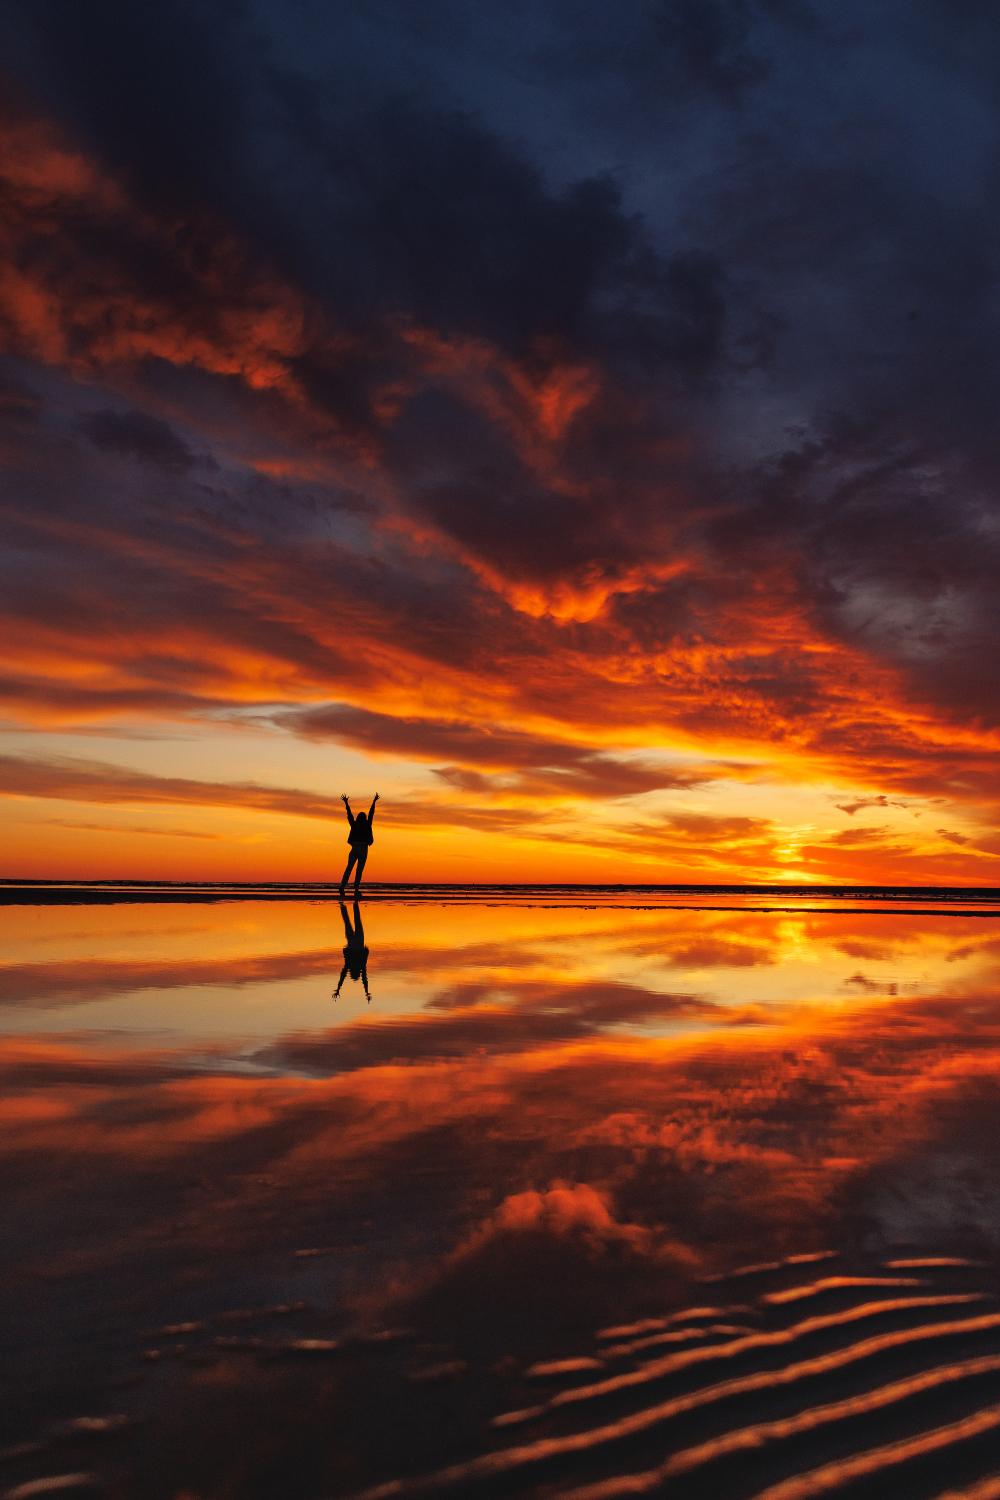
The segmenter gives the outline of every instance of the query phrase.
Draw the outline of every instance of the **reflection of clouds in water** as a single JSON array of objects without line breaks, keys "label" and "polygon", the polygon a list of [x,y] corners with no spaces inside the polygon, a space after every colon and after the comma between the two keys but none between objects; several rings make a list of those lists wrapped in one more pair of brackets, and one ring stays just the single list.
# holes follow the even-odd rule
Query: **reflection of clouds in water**
[{"label": "reflection of clouds in water", "polygon": [[[507,908],[444,910],[378,904],[365,908],[366,927],[378,957],[380,1010],[384,1013],[505,1006],[511,1013],[578,1011],[589,1025],[654,1024],[657,1016],[679,1021],[678,995],[705,1002],[700,1014],[707,1023],[709,1001],[719,1005],[718,1020],[726,1025],[747,1009],[776,1013],[805,999],[839,1001],[861,975],[873,993],[975,993],[997,981],[1000,945],[992,924],[982,919],[839,913],[552,911]],[[276,986],[340,971],[342,935],[333,903],[309,904],[236,902],[202,930],[184,930],[170,908],[137,932],[134,912],[111,912],[108,932],[100,933],[102,914],[89,914],[92,932],[75,912],[78,932],[57,937],[59,911],[32,912],[27,932],[12,926],[8,962],[0,966],[0,1006],[57,1010],[87,1002],[115,1000],[116,1014],[101,1021],[127,1030],[144,1015],[142,992],[193,989],[252,993],[254,1035],[279,1037],[288,1025],[287,1001],[281,1000]],[[212,1036],[211,1005],[195,1008],[178,1023]],[[599,1022],[589,987],[596,983],[621,994]]]},{"label": "reflection of clouds in water", "polygon": [[151,989],[173,989],[196,986],[237,987],[327,973],[337,965],[339,950],[333,948],[307,953],[260,955],[244,959],[163,961],[82,959],[57,962],[0,966],[0,1004],[43,1007],[85,1003],[97,999]]},{"label": "reflection of clouds in water", "polygon": [[[291,1200],[349,1169],[348,1195],[365,1195],[368,1180],[403,1190],[409,1174],[423,1171],[428,1134],[435,1136],[435,1167],[443,1193],[459,1182],[487,1190],[495,1201],[562,1180],[609,1192],[619,1220],[660,1226],[711,1259],[722,1236],[757,1242],[810,1234],[850,1202],[856,1212],[860,1182],[926,1150],[968,1133],[976,1155],[991,1149],[982,1129],[983,1110],[993,1110],[993,1081],[1000,1053],[1000,1002],[985,994],[976,1005],[913,999],[844,1005],[833,1016],[804,1011],[796,1024],[641,1043],[581,1036],[571,1028],[630,1001],[596,987],[568,1018],[528,1008],[506,1037],[516,1051],[500,1054],[509,1017],[492,1011],[374,1023],[365,1019],[327,1033],[294,1035],[256,1058],[312,1074],[314,1080],[190,1076],[182,1056],[160,1059],[77,1051],[25,1042],[6,1046],[5,1069],[14,1096],[4,1103],[5,1154],[29,1150],[52,1163],[101,1157],[131,1176],[144,1160],[186,1179],[198,1161],[237,1154],[245,1170],[277,1171]],[[196,1240],[209,1231],[210,1214],[189,1227]],[[754,1202],[754,1223],[745,1224],[739,1204]]]},{"label": "reflection of clouds in water", "polygon": [[[595,1355],[579,1331],[624,1324],[707,1298],[695,1279],[740,1265],[838,1247],[898,1260],[900,1239],[926,1252],[989,1256],[1000,1244],[1000,1224],[991,1192],[1000,1163],[996,1080],[1000,1059],[1000,1000],[989,990],[963,1002],[940,998],[844,999],[835,1007],[801,1007],[783,1023],[716,1029],[709,1003],[592,979],[589,985],[525,984],[505,1006],[473,988],[418,1016],[358,1020],[326,1031],[293,1032],[255,1054],[286,1076],[213,1075],[211,1055],[60,1045],[27,1039],[0,1047],[7,1096],[0,1104],[0,1186],[11,1209],[3,1270],[20,1319],[53,1331],[27,1349],[38,1387],[57,1349],[60,1370],[94,1366],[106,1344],[139,1350],[135,1329],[217,1318],[228,1308],[310,1302],[312,1322],[292,1333],[328,1340],[359,1324],[417,1328],[423,1344],[394,1378],[415,1401],[406,1371],[461,1368],[473,1391],[457,1420],[483,1425],[483,1399],[491,1415],[548,1399],[545,1390],[505,1394],[504,1359],[524,1367]],[[157,1423],[202,1433],[206,1451],[227,1451],[227,1421],[287,1447],[290,1411],[313,1410],[316,1396],[273,1367],[159,1372]],[[373,1441],[404,1407],[392,1379],[324,1368],[324,1442],[328,1445],[331,1391],[353,1442]],[[601,1036],[596,1028],[655,1005],[676,1005],[699,1034],[644,1042]],[[747,1338],[747,1309],[703,1340]],[[692,1340],[635,1351],[635,1359],[675,1358]],[[449,1417],[440,1453],[420,1460],[430,1470],[458,1441]],[[379,1416],[350,1411],[357,1380]],[[842,1292],[826,1285],[809,1294],[811,1306]],[[438,1408],[419,1409],[430,1432],[442,1421]],[[239,1359],[253,1358],[252,1328]],[[756,1297],[740,1283],[733,1302]],[[361,1475],[379,1463],[352,1459]],[[224,1388],[226,1412],[211,1393]]]},{"label": "reflection of clouds in water", "polygon": [[719,1008],[695,996],[657,994],[624,984],[596,983],[589,985],[523,986],[512,996],[501,996],[486,986],[463,987],[444,993],[439,1013],[341,1027],[317,1038],[302,1034],[261,1049],[255,1058],[266,1065],[324,1074],[404,1059],[456,1057],[483,1052],[508,1053],[547,1043],[563,1043],[590,1038],[616,1026],[659,1020],[693,1023],[715,1020]]}]

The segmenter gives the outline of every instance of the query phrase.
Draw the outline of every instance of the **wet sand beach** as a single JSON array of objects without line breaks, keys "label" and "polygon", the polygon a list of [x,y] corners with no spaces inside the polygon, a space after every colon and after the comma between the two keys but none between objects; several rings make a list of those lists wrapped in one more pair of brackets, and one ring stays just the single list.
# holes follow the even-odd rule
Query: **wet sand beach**
[{"label": "wet sand beach", "polygon": [[996,1402],[1000,1011],[1000,893],[870,889],[374,887],[360,903],[372,1001],[350,974],[333,1000],[345,959],[341,907],[329,889],[21,885],[4,891],[2,1005],[5,1360],[0,1493],[92,1492],[125,1497],[333,1497],[361,1494],[769,1496],[999,1494]]}]

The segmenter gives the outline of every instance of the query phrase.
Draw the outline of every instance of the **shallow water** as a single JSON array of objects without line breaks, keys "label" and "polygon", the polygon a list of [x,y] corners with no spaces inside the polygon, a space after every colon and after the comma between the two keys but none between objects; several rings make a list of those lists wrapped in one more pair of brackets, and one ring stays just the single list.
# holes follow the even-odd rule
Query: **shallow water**
[{"label": "shallow water", "polygon": [[[830,1276],[887,1279],[884,1261],[927,1258],[983,1262],[921,1271],[919,1297],[991,1295],[999,1235],[1000,907],[991,893],[521,889],[374,889],[361,906],[370,995],[344,967],[342,909],[329,892],[92,888],[8,890],[0,971],[4,1083],[2,1145],[7,1305],[4,1442],[41,1444],[6,1457],[10,1485],[82,1471],[124,1496],[333,1496],[440,1470],[526,1438],[490,1423],[505,1410],[536,1409],[539,1364],[572,1388],[607,1368],[594,1333],[719,1302],[718,1326],[773,1329],[775,1285],[817,1280],[813,1257],[830,1251]],[[452,1482],[521,1493],[623,1478],[615,1458],[591,1456],[565,1470],[470,1474]],[[785,1469],[721,1469],[712,1493],[749,1495],[818,1465],[832,1440],[799,1436]],[[744,1295],[706,1296],[706,1279],[787,1258]],[[627,1472],[650,1472],[678,1450],[673,1432],[624,1455]],[[561,1406],[543,1403],[527,1436],[567,1437]],[[988,1329],[949,1336],[963,1358],[992,1358]],[[896,1493],[938,1494],[931,1479],[893,1472]],[[57,1424],[111,1415],[129,1422],[84,1433]],[[956,1440],[972,1477],[984,1474],[973,1434]],[[810,1294],[823,1299],[864,1296],[844,1284]],[[661,1349],[619,1356],[634,1370]],[[748,1335],[704,1333],[704,1347]],[[900,1307],[872,1317],[917,1318]]]}]

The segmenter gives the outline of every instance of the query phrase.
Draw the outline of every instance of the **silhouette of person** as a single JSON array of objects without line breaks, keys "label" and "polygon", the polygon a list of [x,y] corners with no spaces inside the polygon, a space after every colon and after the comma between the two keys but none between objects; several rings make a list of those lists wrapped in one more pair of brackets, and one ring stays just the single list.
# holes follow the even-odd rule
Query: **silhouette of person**
[{"label": "silhouette of person", "polygon": [[343,950],[344,964],[333,998],[338,998],[348,971],[354,981],[361,979],[369,1004],[371,999],[368,985],[367,968],[369,950],[365,942],[359,902],[354,900],[354,924],[353,929],[345,903],[341,902],[340,906],[347,942]]},{"label": "silhouette of person", "polygon": [[351,847],[351,853],[340,884],[341,897],[353,866],[357,863],[355,879],[355,894],[357,895],[368,854],[369,846],[374,842],[371,828],[379,795],[375,795],[368,814],[362,812],[355,816],[351,811],[348,797],[342,793],[342,799],[344,803],[351,830],[347,841]]}]

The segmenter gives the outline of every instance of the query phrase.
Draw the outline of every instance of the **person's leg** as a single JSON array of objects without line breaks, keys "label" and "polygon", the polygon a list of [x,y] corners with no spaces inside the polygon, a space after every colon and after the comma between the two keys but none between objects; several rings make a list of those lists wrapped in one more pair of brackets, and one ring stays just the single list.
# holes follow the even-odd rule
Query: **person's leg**
[{"label": "person's leg", "polygon": [[340,909],[344,926],[346,942],[350,945],[354,937],[354,932],[351,926],[350,918],[346,907],[341,900]]},{"label": "person's leg", "polygon": [[351,870],[355,862],[358,858],[358,850],[352,846],[349,859],[340,883],[342,890],[349,878]]},{"label": "person's leg", "polygon": [[355,890],[356,892],[359,888],[368,853],[368,847],[362,847],[357,853],[357,869],[355,875]]}]

